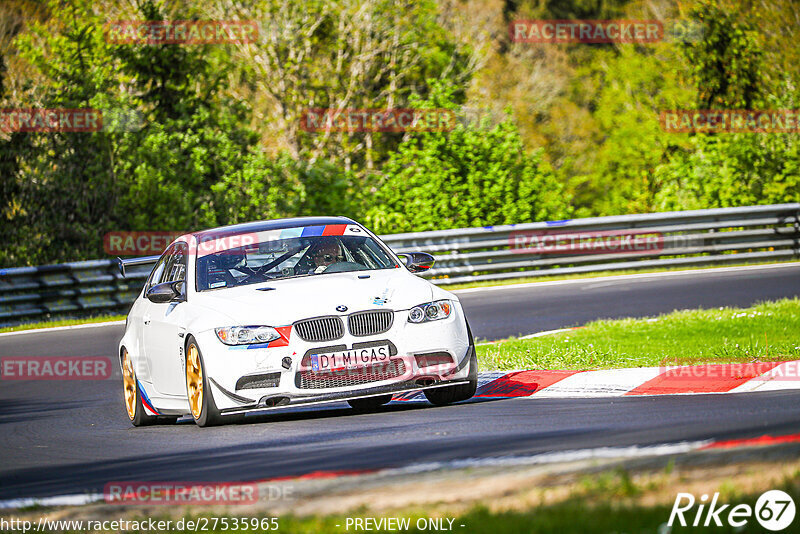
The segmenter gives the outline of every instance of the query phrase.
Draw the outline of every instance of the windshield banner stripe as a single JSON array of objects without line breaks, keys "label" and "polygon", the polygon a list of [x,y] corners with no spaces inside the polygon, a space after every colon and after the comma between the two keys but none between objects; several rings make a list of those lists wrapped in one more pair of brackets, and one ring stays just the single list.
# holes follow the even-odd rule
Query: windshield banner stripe
[{"label": "windshield banner stripe", "polygon": [[337,236],[344,235],[347,225],[341,224],[343,225],[326,225],[322,233],[323,236]]},{"label": "windshield banner stripe", "polygon": [[279,231],[279,239],[287,239],[292,238],[301,237],[303,230],[302,226],[299,228],[294,228],[284,229]]},{"label": "windshield banner stripe", "polygon": [[243,245],[250,245],[270,241],[303,237],[340,236],[345,234],[358,235],[362,233],[357,225],[318,225],[314,226],[300,227],[276,230],[270,230],[244,234],[246,238],[238,236],[229,236],[200,243],[198,247],[198,258],[222,252],[226,250],[238,248]]},{"label": "windshield banner stripe", "polygon": [[325,226],[308,226],[303,228],[302,232],[301,237],[317,237],[322,235],[325,228]]}]

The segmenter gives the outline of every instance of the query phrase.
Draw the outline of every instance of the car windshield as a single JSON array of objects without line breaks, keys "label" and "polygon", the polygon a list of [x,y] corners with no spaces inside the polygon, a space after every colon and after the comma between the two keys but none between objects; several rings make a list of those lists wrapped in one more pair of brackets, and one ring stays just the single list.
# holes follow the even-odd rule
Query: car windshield
[{"label": "car windshield", "polygon": [[[353,225],[341,225],[338,233],[343,235],[321,235],[325,233],[337,232],[329,227],[308,227],[226,236],[198,244],[197,273],[197,287],[198,291],[233,287],[287,278],[345,272],[397,268],[397,264],[376,240],[363,234],[363,230]],[[324,228],[318,233],[314,228]]]}]

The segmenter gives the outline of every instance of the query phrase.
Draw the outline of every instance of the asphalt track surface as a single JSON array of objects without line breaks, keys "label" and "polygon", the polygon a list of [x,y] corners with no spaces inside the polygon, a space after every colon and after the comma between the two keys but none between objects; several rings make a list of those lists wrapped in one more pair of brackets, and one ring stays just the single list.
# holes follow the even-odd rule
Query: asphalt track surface
[{"label": "asphalt track surface", "polygon": [[[640,446],[709,439],[733,439],[800,432],[800,392],[780,392],[595,399],[516,399],[475,401],[447,407],[393,403],[376,413],[358,414],[340,404],[314,409],[297,409],[247,417],[245,423],[202,430],[189,421],[170,426],[133,428],[124,413],[120,378],[103,381],[0,381],[0,499],[100,492],[110,481],[238,481],[302,475],[316,471],[367,470],[457,459],[506,456],[610,446]],[[494,339],[583,324],[591,319],[647,316],[684,308],[749,305],[760,300],[800,296],[800,266],[694,272],[690,274],[638,277],[616,280],[593,280],[466,292],[460,295],[477,338]],[[114,355],[122,326],[0,336],[0,356],[107,356]]]}]

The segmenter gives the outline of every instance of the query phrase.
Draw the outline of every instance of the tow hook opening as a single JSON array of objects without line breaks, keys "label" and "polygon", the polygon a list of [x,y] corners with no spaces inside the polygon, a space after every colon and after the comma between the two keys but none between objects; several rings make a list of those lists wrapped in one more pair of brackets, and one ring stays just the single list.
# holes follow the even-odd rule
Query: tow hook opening
[{"label": "tow hook opening", "polygon": [[266,407],[275,407],[287,405],[290,401],[289,397],[283,396],[273,396],[269,397],[262,397],[259,402],[259,406]]}]

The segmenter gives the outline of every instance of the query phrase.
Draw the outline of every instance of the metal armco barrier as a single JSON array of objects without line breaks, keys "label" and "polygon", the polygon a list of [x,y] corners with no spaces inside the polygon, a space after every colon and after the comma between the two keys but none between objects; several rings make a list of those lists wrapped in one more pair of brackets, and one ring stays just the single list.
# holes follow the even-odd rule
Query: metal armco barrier
[{"label": "metal armco barrier", "polygon": [[[380,237],[396,252],[427,252],[436,256],[436,265],[425,275],[437,284],[445,284],[615,270],[788,260],[800,257],[800,203],[603,217],[388,235]],[[95,313],[124,313],[138,294],[152,266],[131,267],[125,278],[121,277],[115,260],[108,259],[46,266],[0,269],[0,325]]]}]

